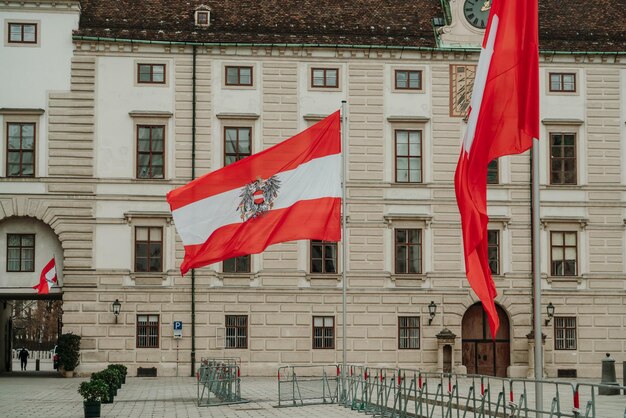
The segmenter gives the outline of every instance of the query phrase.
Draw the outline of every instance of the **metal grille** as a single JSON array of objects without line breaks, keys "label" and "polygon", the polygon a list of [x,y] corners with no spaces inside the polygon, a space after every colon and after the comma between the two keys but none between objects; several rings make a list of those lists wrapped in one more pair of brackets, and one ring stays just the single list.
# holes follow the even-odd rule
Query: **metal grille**
[{"label": "metal grille", "polygon": [[399,317],[399,323],[398,321],[399,331],[399,349],[420,349],[420,325],[419,316],[412,316],[410,317]]},{"label": "metal grille", "polygon": [[158,348],[159,344],[158,342],[159,334],[159,315],[137,315],[137,348]]},{"label": "metal grille", "polygon": [[555,317],[555,349],[560,350],[576,350],[576,317]]},{"label": "metal grille", "polygon": [[226,324],[226,337],[225,342],[226,348],[247,348],[247,321],[248,317],[244,315],[227,315],[225,320]]},{"label": "metal grille", "polygon": [[334,317],[313,317],[313,349],[319,349],[334,348]]}]

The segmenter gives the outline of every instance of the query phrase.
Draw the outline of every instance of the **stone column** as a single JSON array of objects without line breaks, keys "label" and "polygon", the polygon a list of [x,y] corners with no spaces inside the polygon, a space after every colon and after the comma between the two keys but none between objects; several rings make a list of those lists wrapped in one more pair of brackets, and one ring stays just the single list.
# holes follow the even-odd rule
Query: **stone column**
[{"label": "stone column", "polygon": [[[527,373],[527,378],[531,379],[535,379],[535,368],[534,335],[534,331],[532,330],[526,336],[528,340],[528,359],[529,367]],[[542,354],[543,363],[541,368],[543,375],[542,377],[546,377],[545,366],[545,349],[546,335],[542,333]]]},{"label": "stone column", "polygon": [[446,328],[445,328],[436,335],[438,342],[438,349],[437,372],[444,372],[444,348],[448,345],[450,348],[450,370],[446,370],[446,372],[451,373],[454,371],[454,352],[456,335]]}]

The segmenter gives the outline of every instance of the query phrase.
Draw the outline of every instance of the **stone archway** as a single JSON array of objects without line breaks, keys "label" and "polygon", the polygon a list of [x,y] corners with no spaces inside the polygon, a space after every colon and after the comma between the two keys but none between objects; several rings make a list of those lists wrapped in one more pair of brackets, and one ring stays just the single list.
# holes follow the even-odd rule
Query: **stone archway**
[{"label": "stone archway", "polygon": [[492,340],[487,318],[481,303],[476,303],[468,308],[462,319],[462,363],[467,369],[467,374],[476,374],[507,377],[507,369],[510,365],[510,327],[509,320],[504,309],[497,305],[496,306],[500,322],[500,326],[495,340]]}]

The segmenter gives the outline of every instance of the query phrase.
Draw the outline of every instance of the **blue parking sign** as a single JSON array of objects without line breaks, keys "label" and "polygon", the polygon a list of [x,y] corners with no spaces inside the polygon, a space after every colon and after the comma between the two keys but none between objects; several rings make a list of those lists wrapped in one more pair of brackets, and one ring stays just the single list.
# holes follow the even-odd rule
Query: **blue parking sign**
[{"label": "blue parking sign", "polygon": [[183,325],[182,321],[174,321],[173,324],[173,329],[176,330],[182,330],[183,326]]}]

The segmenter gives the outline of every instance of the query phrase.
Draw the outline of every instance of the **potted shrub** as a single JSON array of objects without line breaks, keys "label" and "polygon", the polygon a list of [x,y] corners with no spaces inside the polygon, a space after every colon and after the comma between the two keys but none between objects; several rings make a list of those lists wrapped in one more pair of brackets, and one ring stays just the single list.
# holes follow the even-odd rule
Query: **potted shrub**
[{"label": "potted shrub", "polygon": [[105,370],[92,374],[92,379],[102,380],[108,387],[108,395],[107,400],[102,403],[112,403],[117,393],[118,386],[120,385],[121,379],[117,372],[111,369],[105,369]]},{"label": "potted shrub", "polygon": [[59,364],[65,371],[66,377],[71,377],[75,368],[78,367],[80,355],[80,344],[81,336],[71,333],[61,334],[58,341],[57,352],[59,356]]},{"label": "potted shrub", "polygon": [[100,417],[101,407],[101,403],[108,395],[108,388],[104,382],[98,379],[86,381],[81,383],[78,389],[78,393],[84,398],[84,412],[85,418]]},{"label": "potted shrub", "polygon": [[121,383],[124,384],[126,383],[127,369],[127,367],[121,364],[113,364],[108,366],[108,368],[110,368],[118,370],[120,372],[122,381]]}]

